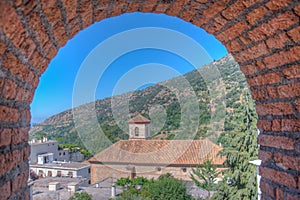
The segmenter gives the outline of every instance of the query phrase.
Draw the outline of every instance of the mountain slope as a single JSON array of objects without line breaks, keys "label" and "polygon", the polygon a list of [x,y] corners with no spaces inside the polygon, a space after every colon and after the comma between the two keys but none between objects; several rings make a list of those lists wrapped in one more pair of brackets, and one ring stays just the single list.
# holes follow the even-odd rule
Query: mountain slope
[{"label": "mountain slope", "polygon": [[[224,119],[226,128],[226,120],[232,119],[230,117],[236,108],[242,103],[241,98],[241,94],[248,90],[245,79],[237,64],[230,54],[221,59],[184,75],[138,91],[128,93],[111,98],[101,100],[75,108],[76,116],[74,117],[72,110],[68,110],[50,117],[42,123],[32,127],[30,133],[31,137],[37,136],[43,132],[46,133],[49,139],[56,139],[61,143],[75,143],[83,147],[87,147],[94,152],[98,152],[115,142],[119,140],[128,138],[127,131],[128,130],[127,121],[132,117],[139,113],[151,119],[151,133],[155,139],[190,139],[194,138],[199,139],[209,137],[215,140],[223,129]],[[96,118],[95,123],[91,123],[93,116],[96,112]],[[199,110],[199,112],[191,112],[186,110]],[[182,84],[186,81],[187,85]]]}]

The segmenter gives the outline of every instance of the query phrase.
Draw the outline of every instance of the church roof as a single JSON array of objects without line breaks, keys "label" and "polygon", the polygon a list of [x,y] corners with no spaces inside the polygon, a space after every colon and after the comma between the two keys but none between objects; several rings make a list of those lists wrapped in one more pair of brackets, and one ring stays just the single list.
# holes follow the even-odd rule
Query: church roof
[{"label": "church roof", "polygon": [[140,115],[135,116],[134,118],[130,119],[128,123],[131,124],[149,124],[151,121],[148,119],[139,114]]},{"label": "church roof", "polygon": [[207,140],[121,140],[89,159],[89,162],[113,163],[136,164],[158,164],[171,165],[169,164],[178,165],[194,165],[203,164],[204,160],[211,159],[213,164],[221,165],[225,161],[225,157],[218,156],[217,153],[223,148]]}]

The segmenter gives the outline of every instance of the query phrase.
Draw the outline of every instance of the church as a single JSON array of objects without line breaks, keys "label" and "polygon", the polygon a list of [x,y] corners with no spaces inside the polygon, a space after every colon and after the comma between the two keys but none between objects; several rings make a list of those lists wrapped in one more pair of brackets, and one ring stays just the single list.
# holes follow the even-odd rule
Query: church
[{"label": "church", "polygon": [[218,170],[222,170],[225,168],[222,165],[226,158],[217,154],[223,148],[208,140],[151,140],[149,126],[150,128],[150,120],[138,114],[137,116],[128,121],[129,127],[129,140],[121,140],[112,145],[88,160],[91,170],[91,183],[94,184],[108,178],[114,178],[142,176],[148,178],[156,178],[165,173],[171,173],[176,178],[186,180],[190,180],[190,174],[192,169],[199,165],[201,166],[206,159],[211,159],[213,164],[217,165]]}]

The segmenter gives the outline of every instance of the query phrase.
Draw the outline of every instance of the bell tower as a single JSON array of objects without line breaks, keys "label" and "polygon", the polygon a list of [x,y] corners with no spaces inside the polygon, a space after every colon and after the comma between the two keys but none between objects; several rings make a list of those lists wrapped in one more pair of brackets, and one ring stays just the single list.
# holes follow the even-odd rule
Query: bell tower
[{"label": "bell tower", "polygon": [[130,120],[129,119],[128,125],[129,123],[129,139],[150,139],[150,133],[149,129],[150,123],[151,121],[148,119],[139,114],[140,115],[138,115]]}]

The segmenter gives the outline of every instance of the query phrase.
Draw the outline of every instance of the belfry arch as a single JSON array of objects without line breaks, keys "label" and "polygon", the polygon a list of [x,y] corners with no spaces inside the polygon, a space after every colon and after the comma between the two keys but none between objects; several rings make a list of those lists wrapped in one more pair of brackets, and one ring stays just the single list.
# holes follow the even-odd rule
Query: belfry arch
[{"label": "belfry arch", "polygon": [[35,1],[23,0],[1,0],[0,5],[0,122],[0,149],[1,153],[0,178],[0,199],[29,199],[29,190],[27,185],[28,173],[28,157],[30,153],[28,142],[28,134],[30,122],[30,104],[42,73],[46,70],[49,63],[61,47],[79,31],[98,21],[125,13],[138,12],[162,13],[179,18],[202,28],[222,42],[240,65],[250,87],[253,98],[256,102],[256,108],[259,119],[257,125],[261,132],[258,142],[260,144],[259,157],[263,162],[260,168],[262,197],[266,199],[300,199],[300,67],[300,1],[294,0],[39,0]]}]

